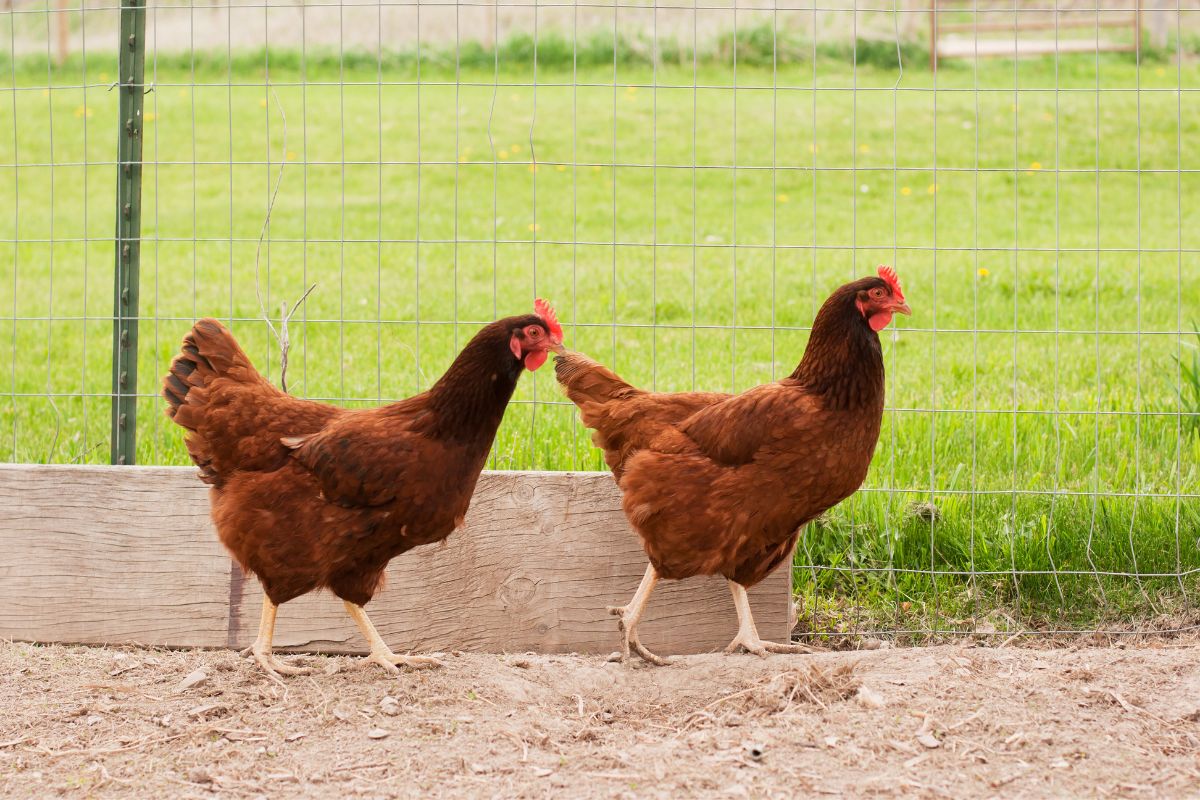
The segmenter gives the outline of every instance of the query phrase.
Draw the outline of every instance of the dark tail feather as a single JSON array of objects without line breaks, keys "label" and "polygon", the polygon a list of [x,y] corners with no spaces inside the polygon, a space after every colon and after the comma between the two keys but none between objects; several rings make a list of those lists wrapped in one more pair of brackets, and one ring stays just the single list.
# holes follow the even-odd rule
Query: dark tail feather
[{"label": "dark tail feather", "polygon": [[231,376],[246,379],[257,374],[230,331],[214,319],[206,318],[198,321],[184,338],[180,353],[173,360],[163,382],[162,394],[167,402],[166,414],[174,421],[189,432],[186,441],[190,456],[200,469],[202,479],[210,483],[219,483],[219,477],[213,465],[212,447],[201,431],[208,408],[209,390],[213,381],[220,377]]},{"label": "dark tail feather", "polygon": [[175,357],[164,380],[162,393],[168,404],[167,414],[184,427],[194,431],[195,426],[186,419],[191,415],[185,412],[180,419],[181,409],[203,405],[203,398],[196,394],[203,395],[203,391],[215,379],[225,374],[236,365],[249,363],[230,331],[215,319],[205,318],[196,322],[192,329],[184,338],[180,354]]}]

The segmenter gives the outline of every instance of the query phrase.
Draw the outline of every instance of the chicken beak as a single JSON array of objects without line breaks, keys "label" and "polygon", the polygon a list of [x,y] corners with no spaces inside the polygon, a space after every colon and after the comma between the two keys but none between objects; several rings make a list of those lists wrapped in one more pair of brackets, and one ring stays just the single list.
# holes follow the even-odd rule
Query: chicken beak
[{"label": "chicken beak", "polygon": [[565,353],[565,347],[564,347],[561,339],[551,336],[549,340],[549,349],[560,356]]},{"label": "chicken beak", "polygon": [[901,301],[891,307],[891,310],[906,315],[911,316],[911,310],[906,302]]}]

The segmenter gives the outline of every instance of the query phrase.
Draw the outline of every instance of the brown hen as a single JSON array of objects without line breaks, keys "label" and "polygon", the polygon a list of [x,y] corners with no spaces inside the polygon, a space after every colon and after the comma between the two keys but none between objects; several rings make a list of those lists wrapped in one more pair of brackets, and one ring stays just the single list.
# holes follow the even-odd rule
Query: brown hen
[{"label": "brown hen", "polygon": [[652,393],[635,388],[604,367],[579,354],[562,352],[555,361],[556,377],[578,407],[623,492],[623,510],[641,538],[650,562],[639,589],[627,606],[609,609],[619,617],[624,636],[622,661],[632,649],[649,662],[665,663],[641,644],[635,631],[656,581],[719,573],[728,580],[739,619],[739,632],[726,651],[742,648],[750,652],[808,652],[808,647],[762,641],[755,627],[746,592],[791,556],[801,527],[857,490],[865,478],[878,438],[884,404],[884,366],[878,334],[897,313],[910,314],[894,270],[881,266],[878,275],[843,285],[828,298],[816,317],[803,358],[791,376],[735,395],[715,393]]},{"label": "brown hen", "polygon": [[371,647],[368,660],[394,672],[399,664],[415,667],[437,666],[435,659],[395,655],[385,644],[362,608],[376,593],[389,560],[414,547],[444,539],[463,522],[476,483],[521,372],[544,364],[548,348],[561,345],[561,331],[549,306],[539,300],[538,314],[505,318],[483,328],[460,353],[445,374],[428,391],[399,402],[373,409],[351,410],[295,398],[274,387],[257,372],[228,329],[212,318],[196,322],[163,382],[168,416],[187,430],[186,444],[204,482],[211,484],[212,514],[219,538],[245,570],[258,576],[265,594],[259,634],[251,650],[259,664],[271,673],[299,674],[305,670],[284,664],[271,653],[276,606],[315,589],[327,588],[342,600]]}]

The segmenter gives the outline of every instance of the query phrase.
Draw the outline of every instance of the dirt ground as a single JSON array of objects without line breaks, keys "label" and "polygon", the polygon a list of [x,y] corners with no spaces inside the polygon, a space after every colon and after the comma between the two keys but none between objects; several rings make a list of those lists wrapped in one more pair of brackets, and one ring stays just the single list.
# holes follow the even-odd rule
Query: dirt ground
[{"label": "dirt ground", "polygon": [[232,652],[72,647],[0,642],[0,797],[183,797],[792,797],[796,796],[1017,797],[1200,797],[1200,643],[1170,640],[1119,647],[1028,649],[1018,647],[946,646],[771,657],[707,655],[682,658],[662,669],[579,656],[447,654],[443,669],[387,675],[376,667],[358,668],[356,657],[288,656],[316,667],[316,675],[274,681]]}]

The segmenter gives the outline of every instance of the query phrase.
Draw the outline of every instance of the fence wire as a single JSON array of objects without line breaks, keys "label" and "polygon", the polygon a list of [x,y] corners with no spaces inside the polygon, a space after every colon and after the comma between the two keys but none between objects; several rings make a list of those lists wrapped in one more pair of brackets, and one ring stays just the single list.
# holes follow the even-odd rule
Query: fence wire
[{"label": "fence wire", "polygon": [[[813,314],[832,288],[883,263],[895,263],[916,313],[883,333],[889,392],[879,449],[864,490],[803,532],[792,576],[805,630],[929,634],[1188,627],[1200,563],[1200,299],[1195,120],[1183,112],[1200,87],[1198,5],[942,0],[929,4],[375,2],[156,3],[148,5],[136,435],[138,464],[187,464],[179,429],[164,421],[156,386],[185,331],[199,315],[224,319],[269,379],[279,380],[278,348],[263,319],[317,285],[293,318],[289,388],[298,395],[348,405],[375,405],[426,389],[478,327],[546,296],[558,307],[572,347],[592,354],[635,383],[663,390],[742,390],[787,373],[800,358]],[[0,219],[0,330],[6,331],[0,458],[12,462],[107,463],[110,432],[117,120],[118,4],[14,2],[0,13],[5,98],[0,103],[0,192],[12,209]],[[602,461],[547,369],[522,380],[489,464],[498,469],[602,469]]]}]

